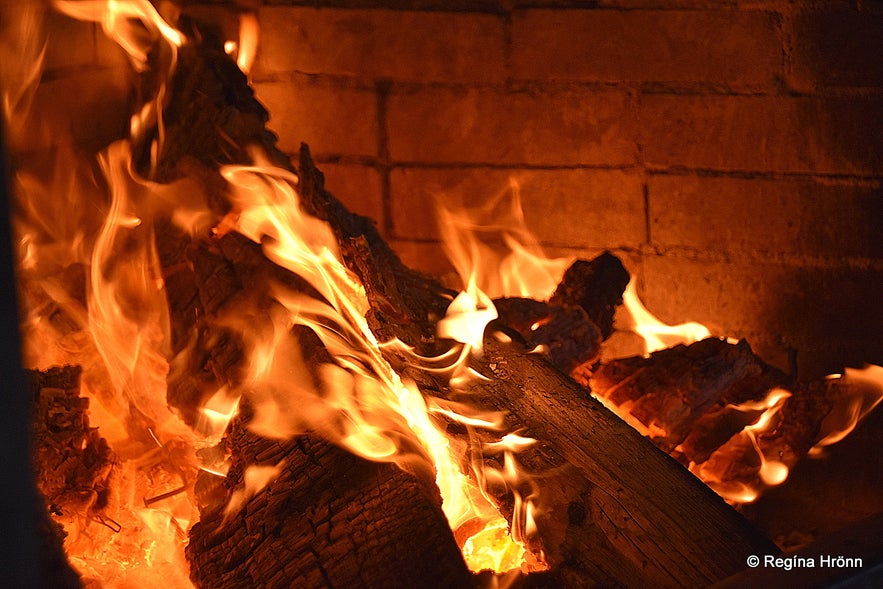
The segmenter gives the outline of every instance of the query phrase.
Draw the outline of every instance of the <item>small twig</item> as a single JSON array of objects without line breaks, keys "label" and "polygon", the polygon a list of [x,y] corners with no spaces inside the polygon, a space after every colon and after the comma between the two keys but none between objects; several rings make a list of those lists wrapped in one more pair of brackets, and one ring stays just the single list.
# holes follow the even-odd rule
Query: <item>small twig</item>
[{"label": "small twig", "polygon": [[118,533],[122,530],[122,525],[110,518],[104,516],[100,514],[94,514],[92,517],[93,520],[107,527],[113,531],[113,532]]},{"label": "small twig", "polygon": [[186,485],[179,488],[153,497],[144,499],[144,503],[145,507],[149,507],[152,504],[157,502],[174,496],[186,491],[187,487]]}]

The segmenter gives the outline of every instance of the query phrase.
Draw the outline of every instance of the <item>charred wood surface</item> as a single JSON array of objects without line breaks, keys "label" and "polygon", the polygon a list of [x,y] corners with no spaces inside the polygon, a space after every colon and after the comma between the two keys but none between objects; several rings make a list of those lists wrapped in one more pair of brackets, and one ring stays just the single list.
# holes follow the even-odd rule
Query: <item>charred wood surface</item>
[{"label": "charred wood surface", "polygon": [[[408,589],[416,587],[470,587],[471,579],[441,511],[438,493],[429,494],[430,486],[393,465],[368,462],[313,436],[299,436],[285,443],[261,438],[247,431],[240,423],[234,426],[228,439],[234,462],[224,484],[227,494],[202,510],[201,521],[193,527],[187,549],[193,580],[200,587],[241,588],[338,587],[386,587]],[[230,496],[243,489],[246,469],[255,466],[278,466],[280,474],[229,518],[223,513]]]},{"label": "charred wood surface", "polygon": [[525,341],[534,346],[543,346],[553,364],[565,373],[569,373],[576,368],[584,364],[589,364],[598,358],[601,349],[602,335],[601,330],[590,320],[583,307],[566,305],[554,305],[523,298],[506,298],[494,300],[494,304],[502,321],[517,331]]},{"label": "charred wood surface", "polygon": [[41,560],[38,581],[40,587],[64,589],[82,587],[81,579],[68,562],[62,545],[66,535],[61,525],[52,519],[52,514],[64,515],[61,510],[78,510],[98,514],[107,502],[108,482],[115,460],[105,440],[99,436],[96,428],[90,428],[87,415],[88,399],[81,397],[79,387],[80,369],[76,367],[57,367],[45,371],[27,370],[25,381],[31,396],[32,463],[43,509],[38,518],[39,554]]},{"label": "charred wood surface", "polygon": [[555,305],[574,305],[583,308],[591,321],[598,326],[605,340],[613,333],[613,320],[616,307],[622,303],[622,295],[630,279],[629,273],[618,258],[609,252],[605,252],[591,261],[579,260],[573,263],[564,274],[561,281],[549,302]]},{"label": "charred wood surface", "polygon": [[[680,345],[653,353],[648,358],[634,357],[604,363],[593,372],[587,385],[593,393],[615,405],[628,407],[628,412],[648,430],[653,441],[665,452],[671,452],[694,431],[697,423],[707,414],[712,421],[717,421],[713,412],[709,414],[710,409],[761,398],[772,388],[786,383],[785,375],[767,365],[756,356],[744,340],[735,345],[716,338],[709,338],[688,346]],[[703,424],[701,428],[719,432],[718,423]],[[692,440],[688,446],[698,452],[708,450]],[[727,432],[721,444],[742,428],[733,429],[726,428]]]}]

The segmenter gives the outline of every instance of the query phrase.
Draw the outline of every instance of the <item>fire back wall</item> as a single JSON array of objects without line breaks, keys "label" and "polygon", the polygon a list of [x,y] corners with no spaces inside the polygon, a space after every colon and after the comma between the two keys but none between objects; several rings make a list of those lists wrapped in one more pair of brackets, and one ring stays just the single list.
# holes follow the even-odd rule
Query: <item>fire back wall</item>
[{"label": "fire back wall", "polygon": [[[259,99],[267,106],[282,149],[292,154],[307,141],[328,179],[328,187],[356,211],[372,216],[409,265],[435,273],[448,271],[439,247],[432,202],[440,194],[479,202],[519,183],[529,225],[550,253],[592,256],[607,248],[621,255],[640,280],[640,291],[648,308],[667,322],[703,321],[722,334],[747,338],[768,361],[811,377],[864,361],[883,363],[883,205],[883,134],[880,127],[883,110],[883,2],[715,1],[670,0],[377,2],[352,0],[335,2],[264,2],[259,9],[261,47],[252,77]],[[104,113],[100,123],[75,118],[73,133],[85,145],[96,145],[126,129],[125,62],[96,28],[53,16],[47,25],[52,36],[48,66],[36,104],[50,110]],[[235,13],[254,3],[189,3],[184,9],[235,31]],[[51,145],[52,137],[36,137],[25,153]]]}]

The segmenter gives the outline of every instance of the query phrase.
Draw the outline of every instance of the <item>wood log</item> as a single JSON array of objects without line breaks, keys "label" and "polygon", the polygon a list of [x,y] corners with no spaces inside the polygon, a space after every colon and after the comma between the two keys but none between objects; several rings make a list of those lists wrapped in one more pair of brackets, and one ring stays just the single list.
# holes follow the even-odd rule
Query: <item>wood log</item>
[{"label": "wood log", "polygon": [[[200,587],[389,587],[407,589],[415,587],[469,587],[472,581],[464,566],[449,566],[462,559],[441,511],[439,494],[426,492],[432,488],[392,464],[372,463],[352,455],[313,435],[298,436],[284,443],[265,439],[248,432],[241,419],[235,423],[227,439],[234,462],[224,484],[228,492],[217,502],[202,509],[200,522],[192,527],[187,552],[194,582]],[[280,474],[229,519],[224,517],[224,509],[232,494],[241,488],[246,468],[257,465],[279,466]]]},{"label": "wood log", "polygon": [[598,359],[601,350],[602,334],[600,330],[590,319],[582,307],[567,305],[553,305],[529,299],[517,298],[505,298],[493,301],[501,321],[517,331],[522,338],[532,346],[542,346],[552,364],[563,372],[568,373],[580,366],[592,363]]},{"label": "wood log", "polygon": [[[795,383],[783,373],[759,359],[744,341],[732,344],[713,337],[687,346],[682,345],[656,352],[647,357],[627,358],[601,363],[583,383],[592,393],[612,404],[623,418],[648,435],[658,447],[699,474],[715,488],[731,495],[741,489],[763,489],[762,458],[792,467],[817,442],[820,426],[838,398],[838,380]],[[766,431],[754,436],[742,433],[746,426],[754,424],[768,407],[759,402],[777,389],[787,391],[779,415]]]},{"label": "wood log", "polygon": [[[739,570],[744,567],[744,557],[754,549],[774,553],[777,549],[703,484],[687,476],[681,466],[653,448],[651,443],[622,421],[609,419],[611,413],[561,373],[546,369],[545,359],[487,337],[485,357],[476,369],[497,379],[479,386],[480,392],[472,392],[480,404],[510,411],[514,422],[525,428],[525,434],[543,441],[538,457],[526,457],[532,470],[544,463],[549,466],[568,464],[554,482],[564,488],[550,488],[552,505],[543,509],[549,519],[539,522],[542,536],[545,522],[544,549],[565,572],[561,574],[575,586],[582,586],[586,575],[602,585],[647,586],[703,586],[720,577],[725,569]],[[556,547],[547,536],[561,543]]]},{"label": "wood log", "polygon": [[577,260],[567,270],[549,301],[553,305],[574,305],[582,307],[591,321],[598,326],[604,339],[608,339],[613,332],[613,320],[616,307],[622,303],[622,296],[631,276],[618,258],[609,252],[605,252],[591,261]]},{"label": "wood log", "polygon": [[[785,375],[766,364],[755,355],[744,340],[735,345],[716,338],[709,338],[687,346],[681,345],[655,352],[646,358],[634,357],[603,363],[592,372],[588,382],[583,382],[594,394],[627,412],[664,452],[670,453],[689,436],[699,420],[715,407],[722,408],[728,404],[760,399],[773,387],[784,385],[787,381]],[[724,443],[739,428],[723,438]],[[692,439],[690,449],[698,446]]]},{"label": "wood log", "polygon": [[[538,471],[558,469],[556,480],[561,492],[551,491],[546,510],[547,531],[541,532],[544,554],[567,586],[650,586],[699,587],[743,569],[747,554],[777,551],[716,495],[539,356],[489,338],[484,360],[477,363],[477,369],[497,377],[492,383],[478,386],[477,401],[510,412],[512,422],[545,442],[527,460]],[[395,335],[425,350],[440,345],[433,340],[434,323],[449,302],[446,292],[433,281],[404,267],[368,220],[350,213],[324,189],[324,181],[304,146],[299,161],[299,191],[304,209],[328,222],[337,236],[345,262],[361,279],[371,302],[370,325],[381,340]],[[256,140],[264,145],[274,161],[283,161],[263,128],[262,109],[253,107],[243,78],[228,65],[188,68],[186,51],[181,51],[177,89],[198,88],[198,92],[179,91],[171,98],[170,113],[181,107],[180,120],[167,119],[166,145],[176,145],[175,138],[199,128],[215,133],[215,122],[236,121],[224,134],[232,146],[217,159],[196,158],[212,167],[231,159],[229,152]],[[164,178],[180,177],[183,171],[179,147],[166,150]],[[318,568],[345,557],[332,541],[328,551],[313,555]],[[393,540],[401,537],[400,522],[386,530],[382,520],[366,526]],[[447,394],[445,383],[423,373],[415,377],[435,393]],[[253,498],[240,514],[275,500],[275,491]],[[194,148],[223,145],[222,140],[195,138],[182,142]],[[349,468],[345,460],[337,459],[321,465],[343,475]],[[273,562],[273,548],[259,554],[256,544],[250,558]],[[227,63],[218,46],[209,60],[193,58],[202,63]],[[394,482],[400,474],[388,467],[373,467]],[[273,520],[263,519],[265,532],[280,533]],[[374,479],[381,488],[389,490],[389,481]],[[247,519],[237,529],[248,529],[255,524]],[[390,356],[390,361],[405,371],[400,359]],[[415,486],[410,500],[425,494]],[[339,481],[340,477],[317,475],[322,480]],[[317,490],[296,486],[295,494]],[[195,580],[212,583],[197,571]],[[411,505],[407,508],[422,514],[424,509]],[[391,569],[388,577],[394,580],[398,571]],[[224,556],[224,543],[216,559]],[[234,568],[245,563],[225,563]],[[419,561],[430,566],[432,558]],[[297,484],[294,473],[288,483]],[[406,544],[415,538],[407,534]]]}]

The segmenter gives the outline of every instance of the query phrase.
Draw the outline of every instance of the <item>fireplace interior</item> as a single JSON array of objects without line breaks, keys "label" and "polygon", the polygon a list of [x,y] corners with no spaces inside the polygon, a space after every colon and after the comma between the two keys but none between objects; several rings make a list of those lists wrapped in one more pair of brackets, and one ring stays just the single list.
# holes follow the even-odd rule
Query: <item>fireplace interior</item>
[{"label": "fireplace interior", "polygon": [[[747,340],[758,357],[795,379],[808,383],[850,367],[883,363],[883,193],[883,136],[880,115],[883,110],[883,6],[866,0],[795,3],[784,0],[697,2],[690,0],[507,1],[462,0],[415,2],[356,0],[237,2],[156,2],[159,12],[171,22],[181,15],[237,44],[231,51],[247,52],[249,35],[240,36],[242,23],[258,22],[259,45],[247,75],[256,97],[267,109],[278,149],[298,163],[301,143],[307,143],[329,190],[353,212],[372,218],[379,234],[411,268],[456,285],[456,273],[442,246],[435,204],[474,206],[500,196],[519,196],[527,228],[548,255],[591,260],[607,250],[623,261],[645,306],[666,323],[701,322],[716,336]],[[3,54],[22,56],[0,66],[6,109],[6,151],[14,194],[23,178],[47,179],[59,173],[58,155],[88,159],[130,133],[130,118],[151,91],[99,23],[71,18],[42,3],[2,2]],[[882,416],[878,410],[822,458],[798,462],[786,482],[737,510],[780,549],[800,548],[883,511]],[[75,198],[50,192],[32,206],[90,223],[99,212],[80,208]],[[623,335],[607,341],[609,354],[638,353],[635,340]],[[40,79],[32,94],[20,90],[35,70]],[[166,57],[150,54],[152,68]]]}]

